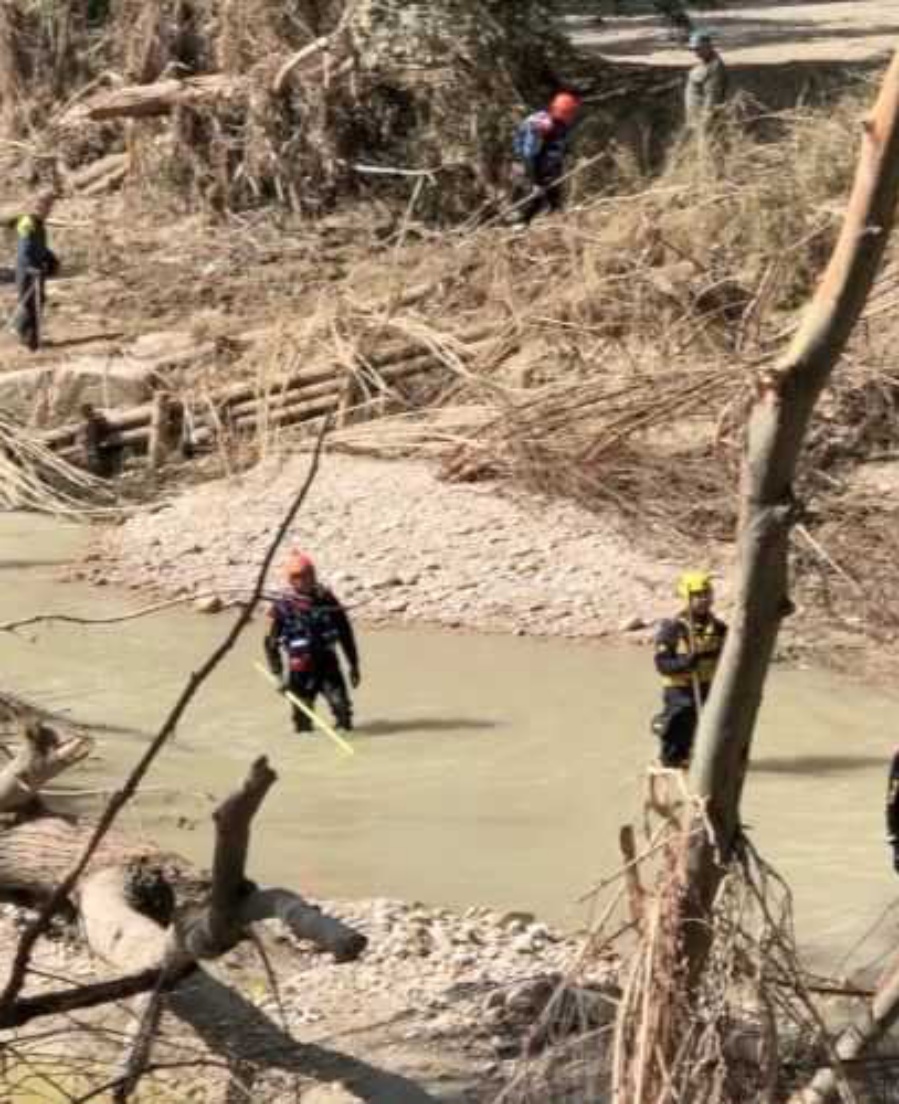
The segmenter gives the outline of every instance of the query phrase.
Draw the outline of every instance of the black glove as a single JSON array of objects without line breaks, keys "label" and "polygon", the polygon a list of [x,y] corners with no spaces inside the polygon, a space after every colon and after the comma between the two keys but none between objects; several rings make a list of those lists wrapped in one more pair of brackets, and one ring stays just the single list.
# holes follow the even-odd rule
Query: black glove
[{"label": "black glove", "polygon": [[358,666],[355,666],[350,669],[350,681],[353,688],[358,688],[361,682],[361,674]]}]

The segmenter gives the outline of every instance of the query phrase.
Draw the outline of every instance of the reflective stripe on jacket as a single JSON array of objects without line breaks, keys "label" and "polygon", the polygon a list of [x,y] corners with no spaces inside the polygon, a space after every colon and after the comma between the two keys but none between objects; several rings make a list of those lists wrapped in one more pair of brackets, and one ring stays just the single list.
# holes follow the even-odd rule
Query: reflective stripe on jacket
[{"label": "reflective stripe on jacket", "polygon": [[[712,616],[702,621],[694,620],[691,646],[691,633],[688,615],[682,614],[676,618],[662,622],[656,636],[655,659],[656,666],[665,687],[687,689],[692,686],[694,671],[701,687],[706,689],[711,685],[720,657],[726,636],[727,628],[723,622]],[[690,664],[693,653],[700,658],[695,668]]]}]

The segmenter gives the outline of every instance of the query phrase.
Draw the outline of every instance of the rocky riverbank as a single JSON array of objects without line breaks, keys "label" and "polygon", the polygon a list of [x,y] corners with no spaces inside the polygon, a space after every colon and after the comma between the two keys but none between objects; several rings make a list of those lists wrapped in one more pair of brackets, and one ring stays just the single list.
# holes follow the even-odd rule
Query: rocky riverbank
[{"label": "rocky riverbank", "polygon": [[[614,517],[593,515],[571,503],[498,490],[490,484],[452,485],[440,482],[425,464],[329,456],[287,544],[307,550],[317,561],[321,574],[364,623],[434,624],[447,627],[548,636],[599,637],[662,615],[671,608],[674,580],[684,565],[680,559],[661,560],[639,549]],[[102,532],[76,576],[97,583],[122,585],[170,596],[215,592],[225,605],[249,588],[263,555],[306,470],[307,459],[298,456],[279,464],[270,462],[240,478],[188,488],[166,502]],[[279,570],[269,578],[272,588],[282,585]],[[711,549],[701,562],[707,565],[713,557]]]},{"label": "rocky riverbank", "polygon": [[[210,969],[234,994],[229,1006],[232,1022],[200,1039],[173,1013],[165,1019],[155,1061],[204,1065],[228,1046],[233,1083],[242,1078],[256,1100],[300,1100],[305,1104],[478,1104],[492,1099],[514,1074],[518,1057],[540,1050],[545,1041],[540,1025],[552,996],[560,1015],[575,1001],[584,1027],[607,1022],[612,1007],[614,964],[600,959],[592,973],[579,969],[579,988],[566,990],[563,980],[582,950],[582,938],[562,936],[525,913],[500,913],[474,907],[463,914],[385,899],[348,903],[324,903],[326,910],[347,920],[369,937],[369,948],[358,962],[342,965],[296,941],[275,923],[263,925],[260,938],[277,977],[276,989],[268,982],[257,950],[247,943]],[[44,948],[38,965],[56,978],[62,975],[86,982],[97,971],[61,928]],[[178,1072],[178,1100],[220,1101],[226,1078],[206,1068],[200,1075]],[[10,907],[0,919],[8,949],[25,914]],[[112,1061],[110,1012],[85,1015],[95,1030],[102,1021]],[[54,1078],[66,1085],[65,1053],[54,1058]],[[29,1071],[29,1091],[40,1100],[40,1075]]]}]

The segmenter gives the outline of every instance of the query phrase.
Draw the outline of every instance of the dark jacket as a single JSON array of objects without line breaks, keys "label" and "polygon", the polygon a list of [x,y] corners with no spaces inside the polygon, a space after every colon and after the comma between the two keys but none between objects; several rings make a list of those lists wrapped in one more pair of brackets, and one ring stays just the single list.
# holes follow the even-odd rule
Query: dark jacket
[{"label": "dark jacket", "polygon": [[529,179],[538,185],[562,177],[571,131],[571,127],[551,117],[548,111],[542,110],[531,115],[520,124],[515,137],[515,152],[523,165]]},{"label": "dark jacket", "polygon": [[36,215],[24,215],[16,222],[17,244],[16,273],[17,281],[21,281],[27,277],[36,273],[45,277],[53,277],[58,269],[58,258],[48,247],[46,225],[43,219]]},{"label": "dark jacket", "polygon": [[697,676],[701,695],[704,699],[708,693],[726,640],[727,625],[712,615],[701,621],[694,617],[692,644],[689,617],[685,612],[677,617],[661,622],[656,635],[655,646],[655,665],[666,689],[692,693],[693,675]]},{"label": "dark jacket", "polygon": [[297,672],[314,670],[325,653],[332,653],[339,645],[351,670],[358,670],[359,658],[354,633],[346,611],[334,594],[327,587],[317,584],[308,595],[293,591],[286,592],[273,603],[270,613],[271,624],[265,640],[265,651],[271,670],[278,675],[283,671],[283,657],[287,659],[289,670]]}]

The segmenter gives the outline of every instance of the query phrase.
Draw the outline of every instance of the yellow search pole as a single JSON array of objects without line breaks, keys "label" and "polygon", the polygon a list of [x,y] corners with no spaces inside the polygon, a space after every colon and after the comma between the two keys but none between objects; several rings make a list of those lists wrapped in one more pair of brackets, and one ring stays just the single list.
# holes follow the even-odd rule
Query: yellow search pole
[{"label": "yellow search pole", "polygon": [[[309,718],[314,725],[334,742],[343,753],[348,756],[355,756],[355,749],[310,707],[298,697],[289,691],[285,691],[284,695],[287,700]],[[254,666],[258,672],[278,689],[280,690],[282,684],[274,674],[259,663],[255,661]]]}]

